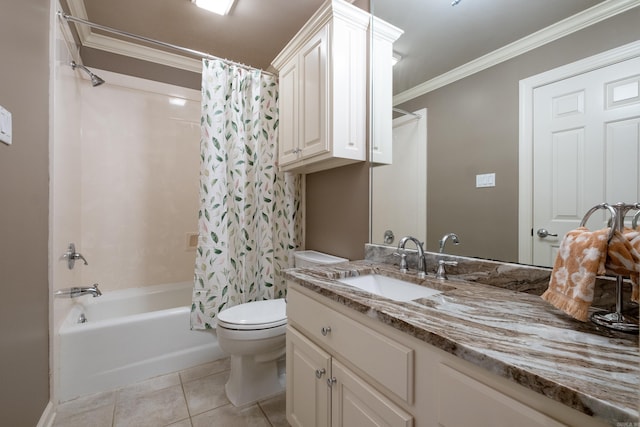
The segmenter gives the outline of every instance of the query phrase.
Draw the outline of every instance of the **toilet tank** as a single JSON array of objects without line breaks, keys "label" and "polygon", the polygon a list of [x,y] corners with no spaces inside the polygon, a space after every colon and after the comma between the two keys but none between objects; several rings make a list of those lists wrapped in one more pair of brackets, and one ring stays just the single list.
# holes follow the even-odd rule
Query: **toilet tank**
[{"label": "toilet tank", "polygon": [[350,261],[348,259],[335,256],[311,250],[307,250],[305,251],[298,251],[294,252],[294,259],[295,267],[311,267],[323,265],[327,265]]}]

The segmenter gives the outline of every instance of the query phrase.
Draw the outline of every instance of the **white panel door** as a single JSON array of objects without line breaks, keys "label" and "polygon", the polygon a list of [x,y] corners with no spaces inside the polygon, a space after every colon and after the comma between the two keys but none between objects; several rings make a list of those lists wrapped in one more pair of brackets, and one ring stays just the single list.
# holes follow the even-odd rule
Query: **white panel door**
[{"label": "white panel door", "polygon": [[299,119],[299,142],[298,147],[301,151],[301,157],[306,158],[329,151],[327,132],[327,94],[328,74],[327,63],[328,29],[326,26],[312,37],[302,49],[299,55],[299,86],[300,90]]},{"label": "white panel door", "polygon": [[332,427],[409,427],[413,425],[413,419],[411,415],[403,410],[370,386],[339,362],[334,359],[332,365],[332,372],[335,379],[332,391]]},{"label": "white panel door", "polygon": [[[393,120],[393,163],[388,165],[379,165],[372,168],[372,186],[374,190],[372,196],[372,243],[381,244],[390,244],[397,243],[400,238],[411,234],[422,241],[426,241],[426,216],[427,204],[426,200],[427,172],[426,168],[427,160],[427,109],[422,109],[415,112],[420,118],[408,115]],[[391,242],[384,242],[384,235],[386,230],[391,230],[395,236],[395,240]]]},{"label": "white panel door", "polygon": [[286,360],[286,412],[288,422],[294,427],[328,427],[330,423],[330,397],[331,391],[326,381],[331,375],[331,356],[310,341],[289,325],[287,329]]},{"label": "white panel door", "polygon": [[[603,202],[612,203],[621,202],[634,203],[640,200],[640,57],[629,60],[534,89],[533,144],[533,264],[552,267],[562,237],[569,231],[578,227],[585,213],[593,206]],[[606,226],[607,216],[604,212],[592,215],[588,225],[592,230]],[[541,230],[547,230],[548,236]]]},{"label": "white panel door", "polygon": [[281,69],[279,75],[279,137],[278,146],[279,154],[278,156],[280,167],[297,161],[298,157],[298,141],[299,137],[298,130],[298,73],[297,58],[294,58]]}]

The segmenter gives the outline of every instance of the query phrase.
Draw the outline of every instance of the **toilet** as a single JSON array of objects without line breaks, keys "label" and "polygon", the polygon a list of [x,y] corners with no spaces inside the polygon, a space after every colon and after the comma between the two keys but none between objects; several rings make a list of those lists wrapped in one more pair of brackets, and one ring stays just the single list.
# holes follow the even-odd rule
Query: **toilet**
[{"label": "toilet", "polygon": [[[217,319],[217,334],[220,347],[230,355],[231,365],[229,378],[225,386],[226,395],[233,405],[238,406],[248,405],[280,393],[285,390],[284,365],[284,358],[286,351],[285,335],[287,319],[286,312],[286,303],[284,299],[249,302],[237,305],[220,312]],[[301,251],[294,254],[296,268],[332,264],[349,260],[313,251]]]}]

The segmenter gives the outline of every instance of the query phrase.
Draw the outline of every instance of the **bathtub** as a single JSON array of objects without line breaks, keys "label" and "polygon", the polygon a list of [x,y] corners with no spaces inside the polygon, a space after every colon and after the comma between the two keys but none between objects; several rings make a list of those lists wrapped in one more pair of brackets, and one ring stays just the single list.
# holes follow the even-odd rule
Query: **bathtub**
[{"label": "bathtub", "polygon": [[[62,402],[81,396],[102,391],[111,390],[156,376],[173,372],[225,357],[225,353],[219,347],[215,330],[200,331],[190,330],[191,282],[161,285],[107,292],[96,298],[85,296],[79,297],[59,329],[59,374],[58,401]],[[82,314],[86,319],[86,323],[77,323]]]}]

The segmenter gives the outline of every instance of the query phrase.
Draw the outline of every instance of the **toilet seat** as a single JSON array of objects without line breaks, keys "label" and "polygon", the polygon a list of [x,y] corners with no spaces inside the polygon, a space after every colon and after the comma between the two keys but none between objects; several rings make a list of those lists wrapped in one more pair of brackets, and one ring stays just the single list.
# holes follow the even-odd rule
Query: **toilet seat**
[{"label": "toilet seat", "polygon": [[261,330],[275,328],[286,325],[287,321],[286,312],[286,303],[284,299],[276,299],[272,300],[256,301],[237,305],[218,313],[217,322],[218,327],[235,330]]}]

